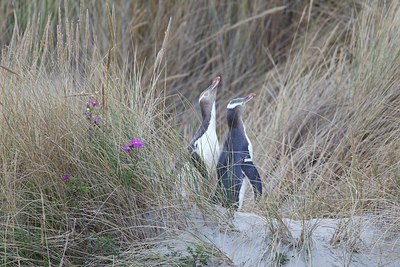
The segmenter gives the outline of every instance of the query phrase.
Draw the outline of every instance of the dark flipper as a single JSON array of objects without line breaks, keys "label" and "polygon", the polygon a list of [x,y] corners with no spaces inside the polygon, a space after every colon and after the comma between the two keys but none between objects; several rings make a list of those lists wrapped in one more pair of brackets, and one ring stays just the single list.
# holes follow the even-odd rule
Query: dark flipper
[{"label": "dark flipper", "polygon": [[255,198],[256,200],[261,196],[262,192],[262,185],[259,172],[257,170],[252,161],[248,160],[249,161],[244,160],[246,161],[242,164],[242,169],[244,173],[248,178],[249,179],[254,191]]}]

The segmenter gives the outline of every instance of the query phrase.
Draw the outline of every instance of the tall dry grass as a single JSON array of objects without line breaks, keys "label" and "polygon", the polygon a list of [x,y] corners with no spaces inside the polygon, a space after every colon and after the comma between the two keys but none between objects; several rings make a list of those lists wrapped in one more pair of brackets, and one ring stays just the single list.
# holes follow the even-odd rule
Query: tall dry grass
[{"label": "tall dry grass", "polygon": [[[188,162],[185,147],[199,121],[193,119],[198,95],[216,73],[222,73],[223,85],[218,96],[218,126],[220,137],[226,129],[224,108],[229,99],[255,92],[259,97],[247,107],[245,119],[255,150],[255,163],[260,169],[267,194],[253,210],[270,218],[344,217],[371,214],[389,230],[398,232],[399,196],[399,50],[400,37],[398,32],[400,5],[395,1],[382,4],[377,2],[327,1],[323,4],[305,1],[268,1],[194,2],[121,1],[112,6],[100,1],[1,2],[0,119],[0,237],[1,265],[180,264],[179,255],[167,257],[145,253],[146,249],[160,243],[164,234],[185,229],[187,201],[182,201],[180,167]],[[185,190],[188,198],[208,213],[211,209],[205,193],[213,189],[204,188],[200,175],[194,170],[187,173],[193,185]],[[84,116],[87,101],[95,99],[100,102],[95,115],[101,118],[100,128],[95,128]],[[132,138],[142,138],[146,146],[127,154],[121,148]],[[72,175],[77,181],[63,181],[60,177],[65,174]]]}]

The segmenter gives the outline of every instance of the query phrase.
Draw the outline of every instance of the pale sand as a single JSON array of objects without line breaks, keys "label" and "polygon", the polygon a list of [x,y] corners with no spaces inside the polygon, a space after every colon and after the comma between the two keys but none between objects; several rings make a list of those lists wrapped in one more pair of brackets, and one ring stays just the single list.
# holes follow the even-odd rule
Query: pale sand
[{"label": "pale sand", "polygon": [[[337,220],[331,219],[315,219],[308,221],[299,221],[284,219],[280,225],[276,219],[268,221],[264,218],[253,213],[235,212],[230,214],[224,209],[216,206],[215,213],[211,212],[206,218],[195,208],[187,215],[189,227],[156,248],[152,249],[152,253],[160,254],[173,252],[183,256],[188,256],[187,247],[194,248],[199,245],[207,249],[208,253],[216,255],[208,264],[212,266],[400,266],[400,235],[379,230],[376,221],[373,226],[371,219],[361,217]],[[339,235],[334,235],[337,228],[344,229]],[[307,229],[304,235],[309,237],[301,238],[302,229]],[[277,257],[285,257],[285,261],[278,262]]]}]

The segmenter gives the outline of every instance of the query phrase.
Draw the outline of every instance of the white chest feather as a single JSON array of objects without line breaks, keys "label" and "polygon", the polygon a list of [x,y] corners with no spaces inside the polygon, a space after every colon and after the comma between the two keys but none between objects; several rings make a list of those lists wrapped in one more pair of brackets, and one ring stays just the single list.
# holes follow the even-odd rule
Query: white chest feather
[{"label": "white chest feather", "polygon": [[252,144],[250,140],[247,135],[245,126],[244,125],[243,123],[244,130],[245,136],[248,142],[248,149],[250,156],[251,161],[253,158],[253,149]]},{"label": "white chest feather", "polygon": [[206,131],[195,143],[196,151],[211,171],[215,167],[218,160],[219,152],[219,144],[216,132],[216,115],[215,104],[214,102],[212,109],[210,122]]}]

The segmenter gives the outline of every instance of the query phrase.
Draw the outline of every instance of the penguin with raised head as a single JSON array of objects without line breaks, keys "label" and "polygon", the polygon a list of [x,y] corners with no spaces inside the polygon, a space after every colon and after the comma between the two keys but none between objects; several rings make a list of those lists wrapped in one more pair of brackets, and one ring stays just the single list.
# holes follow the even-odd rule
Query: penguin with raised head
[{"label": "penguin with raised head", "polygon": [[188,149],[192,159],[196,166],[204,176],[208,176],[210,173],[216,166],[219,154],[219,144],[216,132],[216,109],[215,104],[216,100],[217,90],[221,83],[221,76],[218,74],[209,87],[202,92],[199,98],[199,102],[201,110],[202,122],[189,145]]},{"label": "penguin with raised head", "polygon": [[224,206],[232,206],[241,209],[243,205],[244,192],[245,192],[248,180],[253,188],[256,201],[262,193],[262,185],[259,173],[253,162],[253,151],[251,142],[246,133],[246,129],[243,120],[243,115],[245,104],[254,98],[255,94],[251,94],[243,98],[232,99],[227,106],[227,113],[228,133],[225,140],[224,146],[220,154],[217,166],[218,180],[218,189],[216,197],[221,201]]}]

